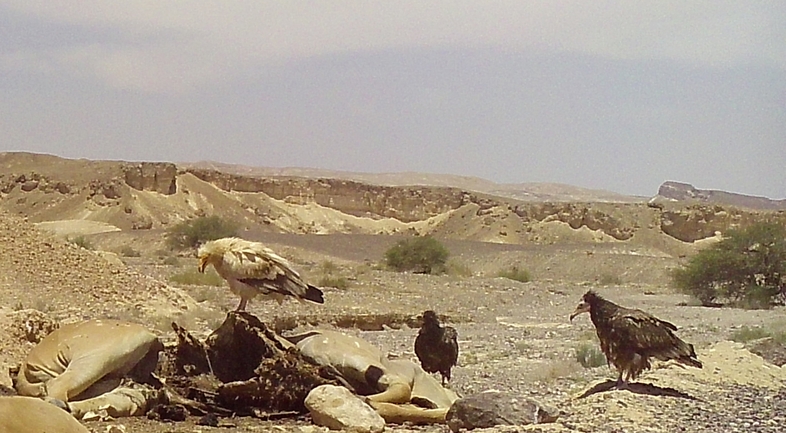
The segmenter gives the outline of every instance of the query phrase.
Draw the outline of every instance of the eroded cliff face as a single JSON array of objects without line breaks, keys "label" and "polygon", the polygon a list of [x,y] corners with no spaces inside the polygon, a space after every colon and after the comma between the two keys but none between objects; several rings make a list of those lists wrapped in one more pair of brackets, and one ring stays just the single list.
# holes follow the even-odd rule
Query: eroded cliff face
[{"label": "eroded cliff face", "polygon": [[122,167],[125,175],[125,183],[136,190],[145,191],[153,191],[167,195],[171,195],[177,193],[177,168],[174,164],[168,163],[157,163],[141,162],[143,163],[126,164]]},{"label": "eroded cliff face", "polygon": [[698,189],[691,184],[672,181],[666,181],[659,187],[658,196],[668,199],[688,203],[702,202],[708,204],[717,204],[754,209],[767,210],[786,210],[786,199],[778,200],[723,191]]},{"label": "eroded cliff face", "polygon": [[742,228],[759,221],[767,220],[777,222],[786,225],[786,211],[756,211],[746,210],[729,206],[693,204],[677,209],[666,209],[662,211],[660,227],[663,233],[685,242],[690,242],[714,236],[717,232],[724,234],[731,228]]},{"label": "eroded cliff face", "polygon": [[[48,155],[0,153],[0,206],[12,213],[26,215],[34,222],[67,219],[87,219],[109,223],[123,229],[157,228],[201,215],[216,213],[240,221],[245,228],[261,230],[372,233],[410,231],[419,233],[506,243],[520,243],[583,240],[591,237],[571,234],[570,229],[595,232],[591,239],[598,242],[635,240],[644,229],[647,237],[657,236],[687,242],[693,242],[765,219],[786,223],[786,211],[759,211],[729,206],[664,199],[656,203],[552,202],[524,201],[441,186],[383,186],[343,179],[247,176],[206,169],[180,168],[169,163],[69,160]],[[395,219],[390,230],[380,232],[378,225],[386,218]],[[323,219],[318,223],[308,219],[316,215]],[[559,230],[549,235],[550,226]]]},{"label": "eroded cliff face", "polygon": [[422,220],[457,208],[470,201],[472,195],[455,188],[425,187],[392,187],[366,184],[354,181],[334,179],[314,179],[287,177],[251,177],[224,173],[212,170],[189,169],[187,172],[225,191],[254,192],[263,193],[275,199],[297,204],[314,203],[335,209],[350,215],[373,218],[389,217],[405,222]]}]

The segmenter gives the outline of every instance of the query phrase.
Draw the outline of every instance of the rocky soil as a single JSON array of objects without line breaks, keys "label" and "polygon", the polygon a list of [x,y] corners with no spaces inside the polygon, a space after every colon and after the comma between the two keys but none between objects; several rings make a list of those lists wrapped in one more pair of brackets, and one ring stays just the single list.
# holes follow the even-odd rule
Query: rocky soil
[{"label": "rocky soil", "polygon": [[[394,356],[414,359],[415,318],[426,308],[436,309],[459,331],[461,354],[452,385],[462,395],[493,388],[531,396],[563,411],[557,423],[516,429],[520,431],[569,432],[678,432],[779,431],[786,413],[786,370],[768,363],[736,343],[724,341],[740,326],[776,327],[784,325],[784,310],[755,311],[694,307],[686,297],[672,293],[663,283],[630,283],[600,285],[599,281],[580,281],[582,273],[575,269],[572,281],[537,279],[527,284],[493,276],[491,265],[496,261],[556,254],[555,250],[516,251],[504,246],[473,243],[452,243],[453,251],[477,274],[433,276],[393,273],[375,268],[373,252],[384,250],[390,241],[385,237],[362,237],[349,242],[328,236],[294,237],[288,243],[286,235],[272,239],[271,245],[293,260],[311,279],[319,279],[328,263],[351,283],[345,290],[326,288],[325,306],[286,302],[282,308],[273,303],[253,302],[249,310],[286,333],[314,326],[336,328],[362,336]],[[19,360],[33,344],[15,330],[26,311],[13,311],[16,304],[40,310],[55,321],[112,316],[145,323],[169,340],[166,323],[171,317],[198,333],[205,333],[222,320],[225,312],[238,302],[224,287],[198,286],[175,287],[164,283],[171,275],[195,267],[195,259],[181,256],[177,265],[164,264],[152,256],[111,260],[47,234],[20,218],[3,215],[0,226],[3,265],[2,288],[3,321],[9,325],[0,339],[5,367]],[[592,325],[585,316],[571,323],[566,319],[583,293],[591,287],[623,305],[641,307],[680,326],[680,336],[695,344],[705,366],[703,370],[667,365],[646,373],[639,382],[646,384],[633,391],[606,391],[578,399],[580,394],[615,375],[608,367],[584,368],[576,360],[576,350],[583,344],[595,345]],[[177,432],[206,431],[212,428],[194,425],[195,419],[167,425],[144,419],[125,419],[116,421],[87,423],[92,432],[105,432],[108,426],[123,425],[127,432]],[[306,419],[266,422],[247,418],[225,419],[222,431],[317,431]],[[447,431],[445,426],[391,426],[391,431]],[[572,253],[575,258],[593,259],[604,253],[586,254],[583,248]],[[654,270],[661,266],[656,258],[650,258]]]},{"label": "rocky soil", "polygon": [[[454,199],[447,210],[439,206],[437,190],[369,188],[352,182],[300,181],[288,186],[263,181],[269,193],[238,190],[258,187],[260,181],[237,175],[202,179],[171,164],[146,165],[113,162],[67,161],[52,156],[0,154],[0,266],[0,392],[11,393],[7,369],[21,360],[37,340],[59,323],[103,316],[143,323],[168,340],[173,340],[169,325],[172,319],[201,336],[217,326],[238,301],[225,287],[173,283],[170,277],[195,271],[193,252],[166,252],[165,228],[183,219],[215,212],[242,223],[243,237],[264,242],[293,262],[309,281],[319,283],[328,277],[345,279],[347,288],[325,287],[325,305],[253,302],[248,309],[285,334],[315,326],[340,329],[364,337],[394,357],[412,358],[418,314],[433,308],[458,330],[461,353],[451,386],[462,395],[494,389],[530,396],[563,411],[557,423],[527,427],[498,427],[491,431],[594,432],[782,432],[786,413],[786,350],[771,341],[752,342],[749,348],[727,340],[743,326],[782,330],[786,324],[786,308],[760,311],[700,307],[669,288],[669,273],[704,244],[716,241],[715,232],[762,217],[756,212],[704,204],[677,207],[674,203],[524,203],[446,188]],[[577,350],[597,346],[592,325],[585,315],[570,324],[567,317],[588,288],[624,305],[643,309],[680,326],[679,336],[694,344],[705,367],[701,370],[666,364],[644,374],[632,390],[598,392],[581,399],[577,397],[616,375],[606,365],[586,369],[577,360]],[[430,233],[440,238],[451,252],[450,274],[438,276],[403,274],[382,270],[378,265],[384,251],[405,233]],[[324,431],[305,418],[272,422],[246,418],[223,419],[219,429],[194,425],[195,419],[166,425],[142,418],[88,423],[88,428],[97,433],[122,425],[126,432],[259,431]],[[530,271],[533,281],[524,283],[495,276],[514,266]],[[446,426],[390,426],[391,431],[446,432]],[[92,245],[93,251],[75,245],[75,236]],[[341,200],[331,202],[330,191],[343,190]],[[784,211],[766,214],[774,218],[786,218]],[[123,257],[124,250],[133,250],[139,257]]]}]

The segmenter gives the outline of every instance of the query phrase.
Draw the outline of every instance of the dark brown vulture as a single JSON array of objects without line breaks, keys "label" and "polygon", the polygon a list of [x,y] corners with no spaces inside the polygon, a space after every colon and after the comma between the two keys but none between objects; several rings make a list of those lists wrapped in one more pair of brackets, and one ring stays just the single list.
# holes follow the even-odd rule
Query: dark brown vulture
[{"label": "dark brown vulture", "polygon": [[451,379],[451,370],[457,363],[459,353],[456,330],[449,326],[441,326],[436,312],[430,310],[423,312],[423,324],[420,329],[415,341],[415,352],[424,370],[430,373],[439,372],[442,377],[442,384]]},{"label": "dark brown vulture", "polygon": [[570,320],[582,313],[589,312],[591,320],[595,326],[602,350],[609,363],[614,365],[618,371],[617,388],[624,388],[629,380],[634,380],[646,369],[650,368],[650,357],[663,361],[672,360],[702,369],[702,363],[697,359],[694,347],[673,334],[678,328],[671,323],[659,319],[641,310],[625,308],[607,300],[590,290],[583,296],[582,301],[570,316]]}]

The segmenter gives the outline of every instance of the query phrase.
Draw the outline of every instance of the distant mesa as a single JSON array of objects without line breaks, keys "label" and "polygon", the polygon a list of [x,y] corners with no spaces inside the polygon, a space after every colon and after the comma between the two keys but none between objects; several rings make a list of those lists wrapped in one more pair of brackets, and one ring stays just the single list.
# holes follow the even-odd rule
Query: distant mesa
[{"label": "distant mesa", "polygon": [[673,181],[666,181],[660,187],[657,195],[648,202],[651,207],[659,207],[668,202],[688,202],[707,203],[733,206],[738,207],[761,210],[786,210],[786,199],[776,200],[764,197],[746,195],[717,190],[704,190],[695,188],[692,184]]}]

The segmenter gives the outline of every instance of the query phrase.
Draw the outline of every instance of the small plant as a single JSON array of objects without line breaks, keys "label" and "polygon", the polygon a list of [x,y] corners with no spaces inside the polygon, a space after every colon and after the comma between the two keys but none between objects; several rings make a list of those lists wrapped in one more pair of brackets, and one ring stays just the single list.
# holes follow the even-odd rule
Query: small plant
[{"label": "small plant", "polygon": [[333,274],[338,272],[339,268],[335,263],[329,260],[324,260],[320,265],[320,269],[322,273],[327,274]]},{"label": "small plant", "polygon": [[179,265],[179,261],[177,257],[173,256],[167,256],[163,258],[162,262],[164,265],[171,266],[175,266]]},{"label": "small plant", "polygon": [[595,368],[607,364],[606,356],[599,350],[595,344],[585,342],[578,345],[576,349],[576,361],[586,368]]},{"label": "small plant", "polygon": [[472,269],[464,263],[458,260],[451,259],[446,262],[446,273],[450,275],[461,277],[472,277],[473,273]]},{"label": "small plant", "polygon": [[167,241],[170,248],[175,249],[195,248],[200,244],[210,240],[220,239],[220,238],[236,236],[238,227],[235,223],[224,219],[219,216],[215,215],[213,216],[199,217],[189,221],[185,221],[178,224],[169,229],[167,235]]},{"label": "small plant", "polygon": [[399,241],[385,252],[385,263],[391,269],[398,271],[409,271],[428,274],[437,273],[441,273],[445,271],[445,264],[449,256],[449,251],[437,240],[430,236],[418,236],[411,238]]},{"label": "small plant", "polygon": [[337,289],[344,290],[349,287],[349,282],[346,277],[341,276],[327,275],[323,275],[318,282],[318,287],[332,287]]},{"label": "small plant", "polygon": [[750,341],[773,336],[772,332],[758,327],[751,327],[743,326],[731,334],[730,339],[734,341],[739,342],[746,343]]},{"label": "small plant", "polygon": [[130,246],[126,245],[127,246],[123,246],[120,250],[120,255],[126,257],[140,257],[141,255],[140,251],[137,250]]},{"label": "small plant", "polygon": [[169,281],[177,284],[186,285],[220,286],[224,285],[224,281],[213,269],[207,270],[203,273],[198,272],[196,269],[190,269],[170,276]]},{"label": "small plant", "polygon": [[70,239],[70,242],[76,245],[81,248],[89,250],[93,250],[93,245],[85,236],[81,235],[74,238]]},{"label": "small plant", "polygon": [[598,284],[605,286],[613,286],[622,284],[622,280],[618,275],[609,273],[604,273],[599,277]]},{"label": "small plant", "polygon": [[498,278],[499,277],[510,279],[516,281],[523,282],[527,282],[531,281],[531,277],[530,273],[526,270],[514,265],[510,268],[501,270],[497,273]]}]

